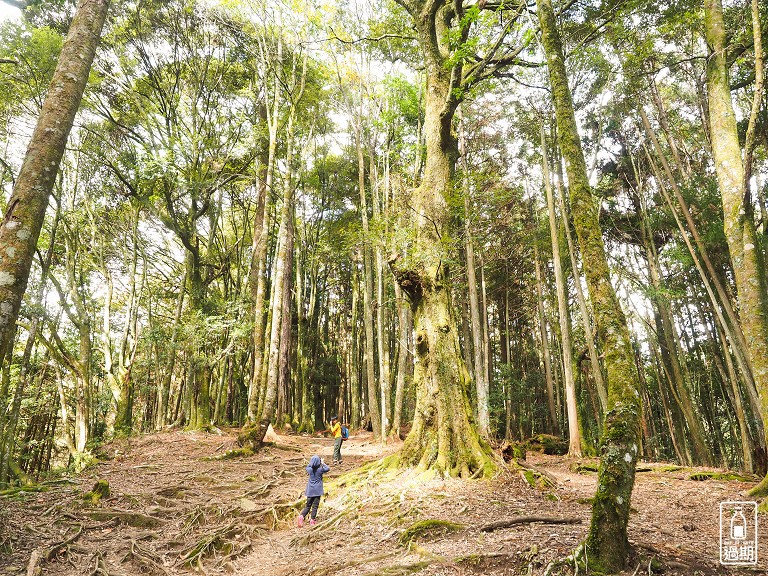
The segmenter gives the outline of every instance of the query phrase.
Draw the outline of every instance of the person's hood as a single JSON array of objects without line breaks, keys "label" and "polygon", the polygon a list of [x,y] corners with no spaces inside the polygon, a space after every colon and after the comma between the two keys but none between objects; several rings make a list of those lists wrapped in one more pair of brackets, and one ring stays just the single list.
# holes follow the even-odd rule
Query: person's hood
[{"label": "person's hood", "polygon": [[314,469],[316,469],[320,467],[321,463],[321,458],[317,455],[313,455],[310,460],[309,465]]}]

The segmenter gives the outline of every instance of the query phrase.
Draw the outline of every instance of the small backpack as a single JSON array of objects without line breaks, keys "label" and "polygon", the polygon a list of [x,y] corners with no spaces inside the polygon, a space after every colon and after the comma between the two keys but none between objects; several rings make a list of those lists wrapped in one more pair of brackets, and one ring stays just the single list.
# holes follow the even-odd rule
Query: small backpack
[{"label": "small backpack", "polygon": [[342,426],[341,429],[341,438],[346,441],[349,437],[349,428],[346,426]]}]

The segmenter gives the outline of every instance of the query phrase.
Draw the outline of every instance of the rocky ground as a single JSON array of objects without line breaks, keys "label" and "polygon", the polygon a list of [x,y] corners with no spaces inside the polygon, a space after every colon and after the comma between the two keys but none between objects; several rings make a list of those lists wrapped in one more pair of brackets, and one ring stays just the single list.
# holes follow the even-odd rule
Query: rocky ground
[{"label": "rocky ground", "polygon": [[[523,471],[510,469],[491,481],[425,480],[412,473],[386,474],[355,471],[361,466],[395,450],[396,446],[383,447],[361,432],[344,444],[344,461],[326,476],[327,497],[321,502],[317,526],[298,529],[295,522],[306,480],[304,468],[312,453],[331,461],[332,441],[324,438],[284,435],[273,437],[274,443],[253,456],[226,459],[227,451],[236,447],[234,430],[213,434],[174,431],[117,441],[101,449],[102,462],[81,475],[41,485],[44,491],[25,491],[0,496],[0,575],[115,576],[127,575],[236,574],[246,576],[334,575],[515,575],[574,574],[567,558],[585,536],[596,479],[589,462],[529,453],[526,464],[541,471],[536,487],[529,484]],[[761,567],[768,567],[768,533],[761,531],[758,568],[729,570],[719,565],[719,502],[742,499],[750,484],[732,480],[692,480],[690,475],[707,471],[644,462],[638,472],[629,530],[635,553],[628,574],[658,573],[688,575],[764,573]],[[108,481],[109,494],[101,498],[91,492],[98,480]],[[511,520],[519,523],[495,529],[489,524]],[[579,473],[576,464],[588,465]]]}]

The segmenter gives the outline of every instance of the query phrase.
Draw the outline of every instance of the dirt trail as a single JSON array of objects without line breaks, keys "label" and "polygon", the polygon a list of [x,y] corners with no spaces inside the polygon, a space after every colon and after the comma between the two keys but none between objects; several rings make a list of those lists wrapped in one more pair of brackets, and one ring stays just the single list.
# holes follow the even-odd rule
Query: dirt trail
[{"label": "dirt trail", "polygon": [[[555,485],[532,489],[517,472],[509,472],[490,482],[467,482],[453,479],[427,481],[408,473],[361,482],[350,488],[337,486],[343,475],[395,448],[372,443],[369,435],[359,434],[344,444],[344,462],[325,477],[328,496],[321,502],[317,527],[295,528],[295,519],[306,480],[304,466],[314,452],[331,461],[332,440],[313,437],[278,436],[275,443],[251,457],[215,460],[236,446],[233,430],[211,435],[176,431],[121,440],[102,449],[107,460],[69,481],[50,484],[45,492],[27,492],[0,498],[0,575],[27,575],[29,566],[37,566],[41,575],[82,576],[177,575],[190,573],[289,576],[296,574],[357,576],[370,575],[561,574],[572,574],[571,567],[555,563],[575,550],[586,530],[597,475],[572,472],[573,460],[529,453],[528,461],[549,476]],[[649,465],[650,471],[638,473],[629,534],[638,554],[627,574],[648,574],[648,560],[655,555],[666,568],[666,574],[729,574],[719,564],[719,501],[742,499],[748,485],[737,481],[690,481],[691,470],[661,471],[661,465]],[[525,523],[485,533],[478,529],[491,522],[532,515],[574,519],[576,524]],[[443,528],[403,542],[403,532],[417,521],[439,519],[460,524],[454,532]],[[111,494],[96,504],[83,500],[97,480],[108,480]],[[760,566],[768,566],[768,535],[759,549]]]}]

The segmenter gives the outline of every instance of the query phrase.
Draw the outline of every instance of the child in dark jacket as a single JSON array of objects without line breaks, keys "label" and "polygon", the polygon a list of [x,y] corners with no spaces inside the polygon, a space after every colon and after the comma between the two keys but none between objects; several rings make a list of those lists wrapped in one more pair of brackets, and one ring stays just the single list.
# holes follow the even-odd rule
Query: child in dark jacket
[{"label": "child in dark jacket", "polygon": [[311,516],[310,525],[315,525],[317,512],[320,500],[324,493],[323,482],[323,474],[327,473],[330,469],[318,455],[313,455],[310,460],[309,464],[306,468],[309,477],[306,489],[307,502],[304,508],[298,517],[297,522],[298,527],[302,527],[306,516],[311,512]]}]

